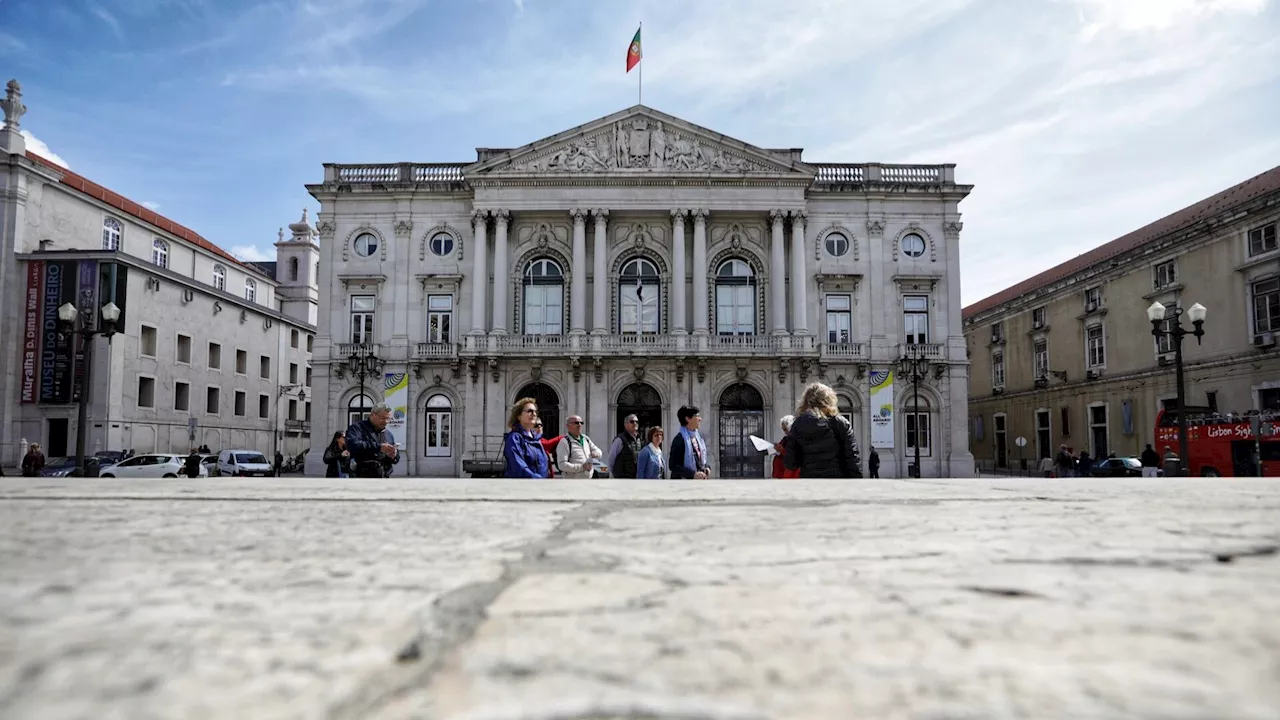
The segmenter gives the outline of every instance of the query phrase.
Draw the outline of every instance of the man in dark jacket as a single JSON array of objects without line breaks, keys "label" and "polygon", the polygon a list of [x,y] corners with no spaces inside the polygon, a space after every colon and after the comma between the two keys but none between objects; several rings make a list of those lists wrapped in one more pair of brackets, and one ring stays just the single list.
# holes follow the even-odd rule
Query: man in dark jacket
[{"label": "man in dark jacket", "polygon": [[606,461],[612,473],[612,477],[618,479],[637,479],[637,458],[643,446],[639,436],[637,416],[633,414],[627,416],[624,421],[624,430],[615,437],[606,457]]},{"label": "man in dark jacket", "polygon": [[383,432],[391,419],[391,409],[386,403],[378,403],[373,408],[367,419],[361,420],[351,425],[344,434],[347,448],[350,453],[356,476],[362,478],[384,478],[384,472],[381,458],[385,456],[394,460],[398,454],[394,444],[386,442]]},{"label": "man in dark jacket", "polygon": [[187,477],[193,479],[198,478],[202,459],[197,448],[192,448],[190,454],[186,457],[184,465],[184,470]]},{"label": "man in dark jacket", "polygon": [[1158,476],[1158,472],[1161,462],[1159,454],[1153,449],[1152,444],[1148,443],[1140,456],[1142,468],[1142,476],[1154,478]]},{"label": "man in dark jacket", "polygon": [[868,465],[869,473],[869,478],[876,479],[880,478],[879,473],[880,459],[878,453],[873,446],[870,450]]}]

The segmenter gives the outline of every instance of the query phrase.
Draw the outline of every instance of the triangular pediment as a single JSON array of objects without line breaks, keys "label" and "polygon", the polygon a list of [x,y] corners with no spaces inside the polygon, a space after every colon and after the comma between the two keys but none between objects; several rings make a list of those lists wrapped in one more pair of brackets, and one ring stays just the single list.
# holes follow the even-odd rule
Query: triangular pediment
[{"label": "triangular pediment", "polygon": [[504,151],[482,151],[482,160],[464,169],[464,175],[470,178],[489,176],[582,174],[743,175],[814,175],[814,168],[798,160],[799,151],[781,151],[759,148],[641,105],[631,108],[515,149]]}]

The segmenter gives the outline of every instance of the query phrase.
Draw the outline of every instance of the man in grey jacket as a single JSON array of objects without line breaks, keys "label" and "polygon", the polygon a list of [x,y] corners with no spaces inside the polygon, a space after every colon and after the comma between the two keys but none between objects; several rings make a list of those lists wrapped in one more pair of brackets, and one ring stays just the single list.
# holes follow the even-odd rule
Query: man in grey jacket
[{"label": "man in grey jacket", "polygon": [[569,417],[566,424],[567,433],[556,447],[556,454],[559,476],[568,479],[589,479],[593,477],[593,467],[592,460],[600,458],[603,453],[583,431],[584,423],[580,416],[574,415]]}]

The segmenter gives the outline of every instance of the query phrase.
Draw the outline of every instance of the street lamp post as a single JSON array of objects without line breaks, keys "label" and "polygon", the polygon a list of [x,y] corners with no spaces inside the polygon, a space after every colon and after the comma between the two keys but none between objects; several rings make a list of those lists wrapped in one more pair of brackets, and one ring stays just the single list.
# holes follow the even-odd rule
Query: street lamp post
[{"label": "street lamp post", "polygon": [[[1184,311],[1180,306],[1168,308],[1156,301],[1147,310],[1147,316],[1152,325],[1152,334],[1158,342],[1161,337],[1169,337],[1174,345],[1176,381],[1177,422],[1179,439],[1179,467],[1181,476],[1186,476],[1189,471],[1188,444],[1182,342],[1187,335],[1193,335],[1199,345],[1204,334],[1203,325],[1207,312],[1203,305],[1196,303]],[[1183,327],[1181,317],[1185,314],[1191,320],[1194,330],[1188,330]],[[1165,322],[1169,323],[1168,330],[1163,327]]]},{"label": "street lamp post", "polygon": [[279,419],[280,411],[280,398],[296,390],[297,398],[300,404],[305,402],[305,386],[294,384],[284,385],[278,387],[278,396],[276,404],[276,417],[277,419],[275,431],[273,435],[275,439],[275,446],[272,453],[279,451],[280,439],[281,435]]},{"label": "street lamp post", "polygon": [[920,345],[909,345],[899,361],[900,365],[899,370],[900,374],[911,381],[913,387],[914,457],[914,464],[910,475],[917,478],[921,477],[921,471],[919,407],[919,382],[926,377],[929,363],[924,351],[924,347]]},{"label": "street lamp post", "polygon": [[67,337],[77,335],[81,337],[83,352],[82,362],[83,374],[77,412],[76,457],[76,466],[75,475],[82,478],[85,474],[85,453],[87,422],[87,407],[92,388],[93,338],[100,334],[109,340],[116,332],[116,327],[121,311],[114,303],[109,302],[100,308],[98,327],[89,327],[84,318],[74,304],[67,302],[57,309],[59,332]]},{"label": "street lamp post", "polygon": [[375,354],[373,347],[367,344],[358,344],[353,347],[346,361],[347,371],[358,379],[361,399],[365,396],[365,387],[366,381],[380,375],[385,362]]}]

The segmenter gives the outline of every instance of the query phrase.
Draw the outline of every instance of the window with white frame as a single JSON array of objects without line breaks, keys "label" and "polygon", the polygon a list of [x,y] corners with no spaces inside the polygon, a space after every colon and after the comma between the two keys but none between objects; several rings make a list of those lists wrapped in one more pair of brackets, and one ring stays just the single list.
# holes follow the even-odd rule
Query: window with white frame
[{"label": "window with white frame", "polygon": [[992,383],[994,388],[1000,388],[1004,386],[1005,382],[1005,373],[1004,356],[1003,352],[997,352],[992,355]]},{"label": "window with white frame", "polygon": [[1153,281],[1154,288],[1157,289],[1168,287],[1176,283],[1177,279],[1176,264],[1176,260],[1169,260],[1155,265],[1153,269],[1154,276]]},{"label": "window with white frame", "polygon": [[1106,361],[1104,332],[1102,324],[1089,326],[1086,330],[1086,344],[1087,366],[1093,368],[1104,366]]},{"label": "window with white frame", "polygon": [[915,447],[919,444],[921,455],[928,456],[931,452],[931,431],[930,414],[926,411],[916,412],[910,411],[905,413],[905,421],[904,426],[906,451],[909,458],[914,457]]},{"label": "window with white frame", "polygon": [[531,261],[525,272],[523,282],[523,332],[527,335],[562,335],[564,327],[564,280],[563,271],[559,264],[548,258],[541,258]]},{"label": "window with white frame", "polygon": [[1171,318],[1167,318],[1161,322],[1160,327],[1162,334],[1155,338],[1155,351],[1157,355],[1161,355],[1174,352],[1174,342],[1172,337],[1169,333],[1174,329],[1174,320]]},{"label": "window with white frame", "polygon": [[102,246],[103,250],[112,251],[120,250],[123,231],[123,227],[120,221],[112,217],[105,217],[103,223],[103,237]]},{"label": "window with white frame", "polygon": [[214,265],[212,273],[212,280],[214,288],[221,291],[225,291],[226,287],[226,283],[227,271],[225,267],[221,265]]},{"label": "window with white frame", "polygon": [[1047,346],[1047,339],[1037,339],[1033,345],[1033,352],[1034,376],[1037,378],[1047,378],[1049,367],[1049,358]]},{"label": "window with white frame", "polygon": [[453,297],[449,295],[429,295],[428,300],[428,316],[427,343],[446,344],[452,342],[452,327]]},{"label": "window with white frame", "polygon": [[825,297],[826,323],[828,336],[826,341],[831,344],[847,344],[851,342],[852,304],[851,295],[845,294],[830,294]]},{"label": "window with white frame", "polygon": [[357,395],[348,402],[347,425],[349,426],[367,418],[374,404],[373,398],[366,395]]},{"label": "window with white frame", "polygon": [[1085,309],[1087,312],[1099,309],[1102,305],[1102,292],[1100,287],[1094,287],[1086,290],[1084,295],[1085,303]]},{"label": "window with white frame", "polygon": [[452,411],[450,399],[443,395],[434,395],[426,402],[426,416],[424,446],[424,455],[428,457],[451,457]]},{"label": "window with white frame", "polygon": [[376,303],[376,297],[372,295],[353,295],[350,299],[350,313],[351,343],[366,344],[373,342],[374,334],[374,323]]},{"label": "window with white frame", "polygon": [[1276,277],[1253,283],[1251,289],[1254,333],[1259,334],[1269,332],[1280,332],[1280,277]]},{"label": "window with white frame", "polygon": [[903,296],[904,325],[904,338],[906,344],[923,344],[928,342],[929,315],[928,296]]},{"label": "window with white frame", "polygon": [[1251,229],[1248,234],[1249,254],[1251,256],[1260,254],[1271,251],[1276,250],[1277,246],[1277,229],[1278,223],[1272,223],[1267,225]]},{"label": "window with white frame", "polygon": [[635,258],[625,264],[619,277],[619,331],[623,334],[655,334],[660,332],[660,277],[654,264],[646,258]]},{"label": "window with white frame", "polygon": [[1092,457],[1100,459],[1107,458],[1109,441],[1107,410],[1107,405],[1089,406],[1089,415],[1091,450]]},{"label": "window with white frame", "polygon": [[1032,323],[1033,329],[1041,329],[1045,327],[1046,323],[1046,307],[1039,307],[1032,310]]},{"label": "window with white frame", "polygon": [[245,282],[244,295],[245,299],[251,302],[256,302],[256,292],[257,288],[256,283],[253,279],[246,279]]},{"label": "window with white frame", "polygon": [[1004,341],[1003,324],[1002,322],[997,322],[992,324],[991,328],[992,332],[992,336],[991,337],[992,343],[999,343]]},{"label": "window with white frame", "polygon": [[742,259],[732,258],[722,262],[716,272],[715,281],[716,331],[718,335],[753,335],[756,331],[756,277],[750,265]]},{"label": "window with white frame", "polygon": [[447,256],[453,251],[454,245],[454,240],[452,236],[445,232],[439,232],[432,237],[429,243],[430,250],[434,255],[441,256]]},{"label": "window with white frame", "polygon": [[162,268],[168,268],[169,254],[169,244],[161,239],[157,238],[153,240],[152,264]]}]

